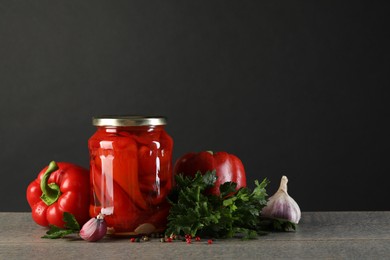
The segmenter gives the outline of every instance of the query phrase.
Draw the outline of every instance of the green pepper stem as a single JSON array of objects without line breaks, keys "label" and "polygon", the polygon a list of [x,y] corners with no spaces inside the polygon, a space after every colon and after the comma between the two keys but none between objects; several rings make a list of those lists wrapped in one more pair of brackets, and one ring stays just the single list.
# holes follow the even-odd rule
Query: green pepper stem
[{"label": "green pepper stem", "polygon": [[51,161],[49,165],[47,170],[46,171],[43,175],[40,183],[40,187],[42,191],[42,193],[41,197],[40,197],[45,204],[49,206],[50,205],[57,201],[61,194],[59,186],[55,183],[52,183],[48,184],[48,180],[51,174],[52,173],[59,169],[58,166],[55,161]]}]

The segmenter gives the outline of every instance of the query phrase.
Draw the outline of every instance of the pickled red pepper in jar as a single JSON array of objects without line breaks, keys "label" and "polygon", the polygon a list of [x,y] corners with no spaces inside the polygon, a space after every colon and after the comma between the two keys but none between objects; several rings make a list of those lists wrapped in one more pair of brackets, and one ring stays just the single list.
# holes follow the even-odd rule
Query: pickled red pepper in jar
[{"label": "pickled red pepper in jar", "polygon": [[172,159],[173,139],[165,132],[166,118],[162,117],[127,116],[105,116],[92,118],[93,124],[98,128],[88,142],[90,157],[91,200],[90,211],[91,217],[96,217],[100,212],[104,214],[107,225],[113,233],[134,235],[138,234],[162,231],[165,227],[170,206],[166,198],[171,190],[173,184],[172,167]]}]

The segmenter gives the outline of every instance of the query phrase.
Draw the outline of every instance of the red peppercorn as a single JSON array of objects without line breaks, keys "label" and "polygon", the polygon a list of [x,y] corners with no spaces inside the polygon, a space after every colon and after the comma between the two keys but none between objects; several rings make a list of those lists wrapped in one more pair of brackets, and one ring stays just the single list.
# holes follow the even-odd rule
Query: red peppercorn
[{"label": "red peppercorn", "polygon": [[172,242],[172,238],[171,237],[167,237],[169,238],[166,238],[166,242]]},{"label": "red peppercorn", "polygon": [[187,238],[186,241],[187,244],[191,244],[191,238]]},{"label": "red peppercorn", "polygon": [[135,238],[131,238],[130,241],[131,242],[135,242],[137,240]]},{"label": "red peppercorn", "polygon": [[213,240],[209,239],[208,242],[208,244],[212,244],[213,242]]},{"label": "red peppercorn", "polygon": [[200,240],[201,242],[201,238],[198,236],[194,239],[199,242]]}]

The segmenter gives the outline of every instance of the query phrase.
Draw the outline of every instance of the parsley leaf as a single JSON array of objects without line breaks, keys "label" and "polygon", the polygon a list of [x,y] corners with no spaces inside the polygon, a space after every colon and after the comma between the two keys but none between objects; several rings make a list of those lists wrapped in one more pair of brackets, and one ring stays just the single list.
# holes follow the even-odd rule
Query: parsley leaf
[{"label": "parsley leaf", "polygon": [[64,212],[63,215],[63,220],[65,223],[65,228],[73,230],[80,230],[80,226],[76,219],[75,219],[74,215],[68,212]]},{"label": "parsley leaf", "polygon": [[47,238],[54,239],[61,238],[67,235],[74,233],[76,231],[69,229],[63,229],[54,225],[50,225],[50,228],[42,238]]},{"label": "parsley leaf", "polygon": [[63,215],[63,220],[65,223],[65,228],[61,228],[57,226],[54,225],[50,225],[49,228],[50,228],[42,238],[46,238],[53,239],[61,238],[67,235],[74,233],[78,233],[80,230],[80,225],[72,214],[68,212],[64,212]]}]

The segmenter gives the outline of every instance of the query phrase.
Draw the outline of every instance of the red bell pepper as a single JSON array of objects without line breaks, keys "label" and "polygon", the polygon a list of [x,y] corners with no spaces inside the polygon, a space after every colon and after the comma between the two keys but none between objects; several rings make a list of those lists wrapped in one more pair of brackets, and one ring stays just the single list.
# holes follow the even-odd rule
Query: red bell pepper
[{"label": "red bell pepper", "polygon": [[182,174],[188,176],[194,177],[197,172],[199,171],[203,174],[209,171],[216,170],[216,174],[217,178],[215,185],[209,190],[210,194],[218,195],[220,194],[219,187],[222,184],[226,182],[233,182],[237,183],[237,190],[242,187],[246,187],[246,177],[244,167],[241,161],[237,156],[223,152],[218,152],[214,153],[209,151],[195,153],[194,152],[185,154],[176,161],[174,168],[174,174]]},{"label": "red bell pepper", "polygon": [[53,225],[64,228],[63,213],[68,212],[74,215],[79,224],[82,225],[89,220],[90,185],[89,180],[89,171],[79,166],[70,163],[62,162],[57,163],[53,161],[39,173],[37,179],[30,183],[27,189],[27,200],[32,210],[32,218],[38,225],[45,226]]}]

